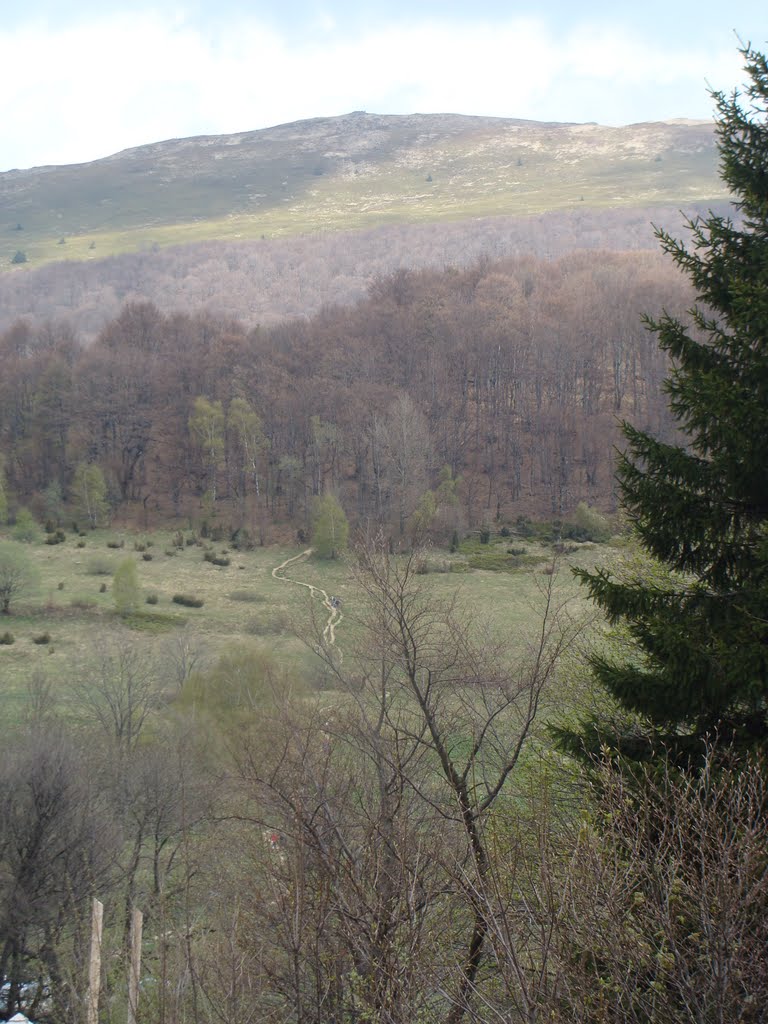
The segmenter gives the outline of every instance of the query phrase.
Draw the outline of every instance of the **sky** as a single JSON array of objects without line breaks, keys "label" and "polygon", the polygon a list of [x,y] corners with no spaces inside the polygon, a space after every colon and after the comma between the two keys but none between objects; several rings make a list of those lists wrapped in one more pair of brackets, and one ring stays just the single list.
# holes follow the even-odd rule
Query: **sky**
[{"label": "sky", "polygon": [[768,34],[767,0],[697,0],[539,0],[538,5],[511,0],[203,0],[143,0],[0,0],[0,170],[91,161],[134,146],[172,138],[242,132],[307,118],[336,115],[358,110],[387,114],[443,112],[615,125],[674,118],[710,119],[713,107],[708,87],[729,92],[744,82],[738,39],[765,51]]}]

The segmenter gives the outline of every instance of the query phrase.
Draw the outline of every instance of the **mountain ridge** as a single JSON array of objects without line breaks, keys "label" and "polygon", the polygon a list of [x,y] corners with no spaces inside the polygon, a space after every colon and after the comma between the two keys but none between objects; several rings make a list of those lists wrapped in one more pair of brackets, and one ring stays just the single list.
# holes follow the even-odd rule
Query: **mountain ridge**
[{"label": "mountain ridge", "polygon": [[13,253],[21,249],[35,265],[65,258],[86,259],[157,246],[216,239],[263,238],[393,223],[498,215],[523,215],[584,205],[601,207],[698,202],[725,198],[718,176],[713,123],[678,119],[617,127],[456,114],[386,115],[355,111],[343,115],[313,118],[252,131],[164,140],[130,148],[92,162],[0,172],[0,262],[6,269]]}]

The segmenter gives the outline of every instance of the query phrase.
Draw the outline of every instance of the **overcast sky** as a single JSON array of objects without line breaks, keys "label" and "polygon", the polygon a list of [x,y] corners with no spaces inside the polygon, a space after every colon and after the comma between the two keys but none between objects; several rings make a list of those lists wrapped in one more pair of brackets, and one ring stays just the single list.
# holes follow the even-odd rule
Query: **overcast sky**
[{"label": "overcast sky", "polygon": [[140,0],[0,0],[0,169],[89,161],[134,146],[175,137],[245,131],[309,117],[335,115],[359,109],[380,113],[445,112],[612,124],[683,117],[706,118],[713,112],[706,85],[729,91],[743,80],[736,35],[765,50],[768,28],[767,1],[639,0],[625,5],[619,0],[539,0],[538,5],[511,0],[269,0],[181,0],[177,3]]}]

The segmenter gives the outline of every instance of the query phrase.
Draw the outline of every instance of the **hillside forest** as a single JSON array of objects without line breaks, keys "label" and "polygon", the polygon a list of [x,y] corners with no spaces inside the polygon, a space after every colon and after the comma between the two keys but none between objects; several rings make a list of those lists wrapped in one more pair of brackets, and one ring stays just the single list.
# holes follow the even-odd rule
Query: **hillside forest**
[{"label": "hillside forest", "polygon": [[376,523],[402,538],[425,495],[446,484],[431,524],[437,532],[529,515],[560,518],[582,501],[610,512],[617,508],[612,465],[620,417],[668,438],[671,426],[660,388],[667,364],[641,321],[641,313],[682,312],[691,304],[691,288],[655,253],[582,252],[551,261],[530,256],[475,263],[464,269],[401,270],[377,279],[357,305],[326,307],[311,317],[248,330],[240,321],[207,313],[161,313],[152,302],[131,302],[85,346],[68,324],[16,322],[0,338],[4,374],[0,383],[0,427],[8,495],[43,519],[60,516],[65,505],[83,517],[82,466],[103,474],[106,503],[96,518],[126,517],[145,527],[179,517],[197,521],[215,516],[268,542],[274,523],[306,530],[313,497],[335,492],[353,523]]}]

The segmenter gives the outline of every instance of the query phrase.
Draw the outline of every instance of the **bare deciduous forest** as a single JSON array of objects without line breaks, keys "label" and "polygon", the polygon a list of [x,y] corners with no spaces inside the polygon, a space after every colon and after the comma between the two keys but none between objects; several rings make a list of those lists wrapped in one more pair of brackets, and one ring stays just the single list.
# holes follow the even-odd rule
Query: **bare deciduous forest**
[{"label": "bare deciduous forest", "polygon": [[352,306],[327,306],[312,317],[249,330],[241,322],[209,314],[164,314],[151,303],[129,303],[85,348],[67,324],[33,327],[21,320],[2,335],[3,371],[0,422],[9,488],[22,504],[40,505],[45,489],[56,483],[65,499],[72,495],[77,465],[97,464],[106,478],[110,502],[117,515],[143,515],[143,525],[220,509],[233,524],[264,532],[268,523],[288,521],[306,529],[312,498],[332,489],[352,519],[392,528],[402,536],[424,493],[437,487],[445,466],[457,485],[461,524],[471,527],[520,515],[564,516],[581,501],[615,511],[612,462],[617,420],[624,417],[665,437],[671,429],[660,387],[667,365],[640,320],[641,312],[683,312],[691,303],[690,289],[657,254],[593,252],[547,260],[531,257],[479,262],[465,269],[402,271],[376,280],[365,299]]},{"label": "bare deciduous forest", "polygon": [[[574,250],[655,250],[652,222],[675,229],[682,223],[680,212],[671,206],[554,212],[528,217],[494,217],[430,224],[401,224],[362,231],[338,232],[256,242],[208,242],[100,259],[97,249],[89,262],[65,261],[36,269],[27,266],[0,275],[0,330],[22,317],[37,326],[51,320],[68,323],[82,340],[91,340],[126,302],[151,301],[164,313],[199,311],[240,319],[248,328],[289,318],[310,316],[329,304],[351,304],[364,298],[373,280],[399,270],[461,268],[483,259],[491,261],[523,255],[552,260]],[[706,212],[693,205],[689,213]]]}]

